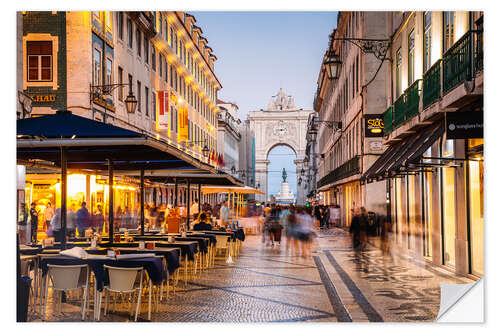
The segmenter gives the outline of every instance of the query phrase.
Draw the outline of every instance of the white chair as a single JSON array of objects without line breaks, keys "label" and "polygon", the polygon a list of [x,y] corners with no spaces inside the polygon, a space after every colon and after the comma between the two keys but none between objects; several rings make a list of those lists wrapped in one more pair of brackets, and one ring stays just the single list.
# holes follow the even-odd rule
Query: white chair
[{"label": "white chair", "polygon": [[217,252],[217,250],[224,250],[226,253],[225,259],[228,257],[230,249],[231,244],[230,243],[228,240],[228,236],[218,235],[216,235],[216,245],[215,252]]},{"label": "white chair", "polygon": [[48,264],[48,270],[45,281],[45,288],[43,306],[43,321],[46,317],[46,309],[49,285],[50,279],[52,282],[52,290],[60,292],[59,304],[60,310],[62,305],[62,292],[79,289],[83,289],[84,290],[82,306],[82,321],[85,317],[87,308],[89,277],[90,270],[88,265],[54,265]]},{"label": "white chair", "polygon": [[[107,293],[105,308],[104,312],[106,316],[108,306],[109,296],[109,292],[114,292],[121,295],[126,294],[133,294],[137,291],[137,301],[135,317],[136,322],[139,311],[141,302],[141,296],[143,276],[143,267],[124,268],[105,265],[103,267],[108,270],[109,278],[109,283],[103,287],[103,292]],[[130,302],[130,315],[132,315],[132,302]],[[99,304],[101,304],[102,299],[102,295],[101,293]],[[98,321],[100,318],[100,305],[99,308]]]}]

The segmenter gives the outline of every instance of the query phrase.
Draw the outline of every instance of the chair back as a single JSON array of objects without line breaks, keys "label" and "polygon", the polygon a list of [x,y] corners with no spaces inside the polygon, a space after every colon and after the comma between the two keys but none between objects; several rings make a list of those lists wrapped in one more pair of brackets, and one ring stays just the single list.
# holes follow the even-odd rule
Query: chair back
[{"label": "chair back", "polygon": [[122,292],[128,292],[134,290],[137,277],[139,272],[141,272],[141,278],[143,267],[138,267],[126,268],[104,265],[104,268],[108,270],[109,276],[109,289],[113,291]]},{"label": "chair back", "polygon": [[20,261],[21,269],[21,275],[23,276],[27,276],[29,275],[29,271],[31,260],[22,260]]},{"label": "chair back", "polygon": [[80,275],[83,268],[88,268],[88,265],[54,265],[48,264],[48,275],[52,278],[53,284],[53,288],[57,290],[71,290],[79,288]]},{"label": "chair back", "polygon": [[228,236],[220,235],[216,235],[216,248],[227,248]]}]

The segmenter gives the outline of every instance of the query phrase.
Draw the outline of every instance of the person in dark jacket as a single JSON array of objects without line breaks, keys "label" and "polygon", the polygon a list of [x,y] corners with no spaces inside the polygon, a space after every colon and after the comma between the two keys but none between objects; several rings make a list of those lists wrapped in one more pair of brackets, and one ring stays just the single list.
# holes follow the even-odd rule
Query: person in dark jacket
[{"label": "person in dark jacket", "polygon": [[85,234],[85,230],[91,225],[91,219],[90,214],[87,208],[86,207],[86,203],[82,201],[81,208],[77,211],[76,216],[77,224],[77,228],[79,236],[83,236]]},{"label": "person in dark jacket", "polygon": [[361,209],[356,209],[353,217],[351,223],[349,231],[352,235],[352,247],[356,250],[360,250],[364,248],[366,239],[367,219],[366,211],[363,206]]},{"label": "person in dark jacket", "polygon": [[195,224],[194,223],[193,230],[199,231],[203,231],[202,230],[208,231],[212,230],[212,227],[210,223],[208,223],[207,219],[206,214],[202,213],[199,216],[199,222]]}]

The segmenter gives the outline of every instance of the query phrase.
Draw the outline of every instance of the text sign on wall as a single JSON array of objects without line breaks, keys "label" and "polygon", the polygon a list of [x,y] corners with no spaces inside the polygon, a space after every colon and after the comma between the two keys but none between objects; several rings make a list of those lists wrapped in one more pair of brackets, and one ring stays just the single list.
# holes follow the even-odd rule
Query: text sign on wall
[{"label": "text sign on wall", "polygon": [[365,137],[382,137],[383,135],[384,124],[383,121],[383,115],[381,114],[365,114]]},{"label": "text sign on wall", "polygon": [[446,115],[446,135],[447,139],[460,139],[483,138],[484,133],[483,124],[483,111],[466,111],[462,112],[448,112]]}]

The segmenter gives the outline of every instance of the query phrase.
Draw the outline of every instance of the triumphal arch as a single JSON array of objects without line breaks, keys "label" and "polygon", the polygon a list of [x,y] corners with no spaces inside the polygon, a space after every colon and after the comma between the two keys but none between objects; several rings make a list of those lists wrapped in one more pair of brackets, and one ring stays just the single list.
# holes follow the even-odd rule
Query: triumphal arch
[{"label": "triumphal arch", "polygon": [[[294,102],[293,97],[287,95],[281,88],[277,95],[272,97],[266,109],[262,109],[258,111],[249,111],[248,118],[250,129],[254,132],[255,140],[255,184],[260,184],[260,188],[265,194],[256,196],[257,201],[269,201],[268,186],[268,166],[270,162],[268,159],[269,152],[276,146],[283,145],[290,147],[294,152],[296,156],[294,162],[296,166],[296,173],[297,181],[300,176],[300,170],[305,166],[304,162],[306,146],[306,135],[308,119],[309,115],[315,111],[310,110],[296,109]],[[297,186],[297,199],[296,201],[298,205],[304,204],[305,200],[304,188],[301,186]]]}]

